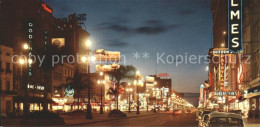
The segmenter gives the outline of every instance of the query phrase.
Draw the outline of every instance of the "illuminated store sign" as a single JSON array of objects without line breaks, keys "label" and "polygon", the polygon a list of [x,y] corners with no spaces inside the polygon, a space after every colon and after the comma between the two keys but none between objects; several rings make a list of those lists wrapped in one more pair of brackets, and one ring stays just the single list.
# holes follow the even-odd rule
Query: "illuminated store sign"
[{"label": "illuminated store sign", "polygon": [[235,91],[217,91],[213,93],[215,94],[213,95],[218,96],[237,96],[237,92]]},{"label": "illuminated store sign", "polygon": [[215,55],[226,54],[231,54],[233,53],[226,48],[214,48],[212,52],[214,56]]},{"label": "illuminated store sign", "polygon": [[220,87],[222,91],[224,89],[224,85],[225,77],[224,79],[225,75],[225,55],[221,55],[220,60]]},{"label": "illuminated store sign", "polygon": [[68,97],[72,97],[74,94],[74,89],[72,87],[71,89],[69,85],[65,90],[65,96]]},{"label": "illuminated store sign", "polygon": [[[29,57],[33,56],[32,55],[32,51],[33,39],[33,26],[34,26],[32,22],[29,22],[28,25],[28,42],[29,42],[31,46],[29,50]],[[28,74],[31,78],[32,74],[32,63],[29,63],[28,66]]]},{"label": "illuminated store sign", "polygon": [[42,6],[44,10],[50,13],[52,13],[52,8],[51,10],[48,6],[47,8],[47,5],[43,3]]},{"label": "illuminated store sign", "polygon": [[44,86],[38,85],[32,85],[28,84],[27,87],[29,89],[35,89],[40,90],[44,90]]},{"label": "illuminated store sign", "polygon": [[242,34],[242,0],[228,0],[228,46],[229,50],[236,53],[243,49],[242,45],[242,39],[243,41]]}]

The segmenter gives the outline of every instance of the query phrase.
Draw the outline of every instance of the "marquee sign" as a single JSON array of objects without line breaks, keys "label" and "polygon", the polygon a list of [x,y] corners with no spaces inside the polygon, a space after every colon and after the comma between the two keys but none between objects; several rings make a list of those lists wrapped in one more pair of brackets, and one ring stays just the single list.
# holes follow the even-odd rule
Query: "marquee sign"
[{"label": "marquee sign", "polygon": [[229,50],[235,53],[236,53],[242,50],[242,39],[243,41],[242,32],[242,0],[227,0],[228,2],[228,46]]},{"label": "marquee sign", "polygon": [[215,94],[213,95],[218,96],[237,96],[237,92],[235,91],[217,91],[213,93]]}]

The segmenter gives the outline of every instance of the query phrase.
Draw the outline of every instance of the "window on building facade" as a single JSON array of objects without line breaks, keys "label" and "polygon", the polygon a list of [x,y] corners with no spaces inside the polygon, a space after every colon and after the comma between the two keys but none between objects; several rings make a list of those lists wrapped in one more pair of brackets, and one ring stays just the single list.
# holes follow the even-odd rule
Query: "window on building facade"
[{"label": "window on building facade", "polygon": [[6,81],[6,91],[10,91],[10,81]]}]

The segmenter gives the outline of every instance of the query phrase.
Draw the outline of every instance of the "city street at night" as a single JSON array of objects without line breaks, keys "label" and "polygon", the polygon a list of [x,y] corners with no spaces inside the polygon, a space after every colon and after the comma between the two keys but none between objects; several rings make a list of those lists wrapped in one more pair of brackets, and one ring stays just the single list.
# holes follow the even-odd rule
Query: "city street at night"
[{"label": "city street at night", "polygon": [[260,127],[260,0],[0,0],[0,126],[140,126],[213,127],[217,126],[254,127]]}]

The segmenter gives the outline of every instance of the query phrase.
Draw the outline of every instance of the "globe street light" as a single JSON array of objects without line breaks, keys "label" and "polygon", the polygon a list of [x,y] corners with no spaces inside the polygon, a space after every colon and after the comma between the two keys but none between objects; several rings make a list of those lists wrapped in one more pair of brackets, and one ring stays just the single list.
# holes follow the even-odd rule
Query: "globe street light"
[{"label": "globe street light", "polygon": [[81,59],[82,62],[85,63],[87,62],[87,57],[86,56],[82,56]]},{"label": "globe street light", "polygon": [[90,84],[91,84],[90,81],[90,75],[89,77],[90,71],[90,58],[91,60],[90,55],[90,53],[91,49],[90,51],[91,41],[89,40],[88,39],[85,43],[85,45],[87,49],[87,58],[84,58],[84,56],[82,60],[86,62],[87,60],[87,67],[88,81],[88,101],[87,110],[86,117],[87,119],[91,119],[93,118],[92,115],[91,108],[91,103],[90,105],[91,101],[90,91],[91,93],[90,87],[91,89]]},{"label": "globe street light", "polygon": [[23,47],[24,50],[28,50],[29,48],[29,46],[26,42],[23,46]]},{"label": "globe street light", "polygon": [[92,41],[88,40],[85,42],[85,46],[88,47],[90,47],[92,43],[90,42]]},{"label": "globe street light", "polygon": [[19,59],[19,64],[22,65],[25,63],[25,60],[22,58]]}]

